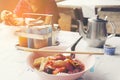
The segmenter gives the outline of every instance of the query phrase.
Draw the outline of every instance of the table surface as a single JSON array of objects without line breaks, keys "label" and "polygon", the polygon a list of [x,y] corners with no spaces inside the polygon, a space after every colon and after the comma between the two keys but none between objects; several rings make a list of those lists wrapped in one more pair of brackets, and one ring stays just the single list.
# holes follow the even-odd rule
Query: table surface
[{"label": "table surface", "polygon": [[84,5],[88,6],[89,4],[90,6],[93,5],[97,7],[98,6],[104,7],[109,6],[120,6],[120,0],[63,0],[59,2],[57,2],[58,7],[62,7],[75,8],[79,8]]},{"label": "table surface", "polygon": [[[3,24],[0,24],[0,55],[0,80],[40,80],[38,76],[27,64],[27,57],[32,53],[23,51],[20,50],[17,50],[15,46],[18,42],[17,36],[13,34],[15,33],[14,32],[17,28],[11,26],[7,26]],[[106,55],[95,55],[95,60],[96,58],[95,64],[92,68],[83,75],[84,80],[120,80],[120,45],[120,37],[112,37],[114,38],[107,39],[106,43],[108,43],[112,45],[116,46],[116,55],[112,56]],[[59,33],[58,39],[60,42],[60,46],[66,46],[70,48],[73,43],[79,38],[79,34],[77,32],[73,32],[61,31]],[[76,51],[98,51],[100,52],[104,50],[101,48],[93,48],[86,46],[86,45],[84,41],[85,40],[81,40],[76,47]]]},{"label": "table surface", "polygon": [[63,0],[59,2],[57,2],[57,6],[63,8],[70,8],[74,9],[75,8],[82,8],[84,18],[85,17],[95,17],[96,13],[95,15],[95,8],[97,7],[98,8],[105,7],[109,7],[114,6],[112,7],[119,6],[120,6],[120,0]]}]

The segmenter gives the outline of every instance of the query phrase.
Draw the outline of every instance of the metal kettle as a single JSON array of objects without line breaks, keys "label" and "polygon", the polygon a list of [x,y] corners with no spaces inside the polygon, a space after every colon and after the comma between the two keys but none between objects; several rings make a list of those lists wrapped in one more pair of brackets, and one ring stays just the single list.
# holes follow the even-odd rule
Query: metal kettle
[{"label": "metal kettle", "polygon": [[79,32],[82,37],[83,35],[84,40],[87,42],[88,46],[95,47],[103,47],[103,45],[104,45],[107,38],[110,37],[115,36],[115,30],[116,32],[115,27],[113,24],[114,23],[109,22],[113,25],[111,26],[112,28],[112,34],[108,36],[106,25],[109,21],[108,21],[105,19],[100,19],[98,15],[96,18],[94,18],[88,19],[88,24],[87,28],[84,28],[84,27],[81,21],[79,19],[78,23],[79,21]]}]

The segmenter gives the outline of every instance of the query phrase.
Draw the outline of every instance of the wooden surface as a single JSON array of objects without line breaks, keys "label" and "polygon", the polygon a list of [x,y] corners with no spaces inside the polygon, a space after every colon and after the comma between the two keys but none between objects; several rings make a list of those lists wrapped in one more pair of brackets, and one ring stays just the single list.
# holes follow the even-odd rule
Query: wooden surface
[{"label": "wooden surface", "polygon": [[60,18],[58,22],[59,25],[61,30],[70,31],[71,31],[71,15],[62,13],[60,14]]}]

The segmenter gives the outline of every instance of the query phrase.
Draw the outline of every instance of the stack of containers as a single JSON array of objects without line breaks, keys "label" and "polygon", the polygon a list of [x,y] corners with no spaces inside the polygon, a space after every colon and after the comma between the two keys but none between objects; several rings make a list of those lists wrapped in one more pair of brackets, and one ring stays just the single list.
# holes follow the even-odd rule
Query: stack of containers
[{"label": "stack of containers", "polygon": [[[24,39],[26,43],[26,45],[24,46],[21,47],[36,48],[36,49],[48,46],[56,45],[56,36],[58,31],[56,31],[58,30],[54,28],[52,21],[52,15],[48,14],[43,14],[29,13],[25,13],[23,17],[24,19],[25,26],[25,30],[21,32],[20,31],[19,38],[23,37],[22,38],[24,37],[26,39]],[[28,15],[35,16],[33,17],[29,17]],[[19,43],[20,44],[20,40]],[[22,45],[18,45],[20,46]]]}]

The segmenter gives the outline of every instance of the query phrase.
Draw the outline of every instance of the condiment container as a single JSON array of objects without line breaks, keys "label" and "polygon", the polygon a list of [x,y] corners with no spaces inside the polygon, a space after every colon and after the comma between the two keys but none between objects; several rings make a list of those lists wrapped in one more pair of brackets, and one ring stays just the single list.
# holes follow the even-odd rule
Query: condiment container
[{"label": "condiment container", "polygon": [[20,37],[18,37],[19,39],[19,46],[26,47],[28,46],[27,38],[25,37],[18,36]]},{"label": "condiment container", "polygon": [[[32,38],[28,38],[27,42],[28,40],[28,48],[34,48],[34,43]],[[31,27],[28,27],[26,31],[29,35],[30,32],[32,35],[32,31]]]},{"label": "condiment container", "polygon": [[[26,37],[19,35],[18,38],[19,46],[26,47],[28,47],[28,39]],[[24,27],[25,28],[21,27],[20,33],[26,32],[26,28]]]},{"label": "condiment container", "polygon": [[48,46],[48,45],[51,46],[52,42],[52,37],[51,39],[52,35],[52,26],[40,25],[42,26],[36,26],[32,27],[32,33],[35,34],[42,36],[41,39],[33,39],[34,44],[34,48],[40,48]]},{"label": "condiment container", "polygon": [[116,47],[111,45],[105,44],[104,47],[104,54],[109,55],[115,55],[115,53]]}]

